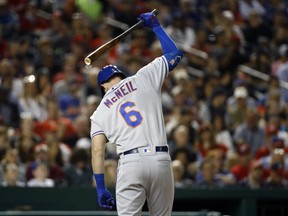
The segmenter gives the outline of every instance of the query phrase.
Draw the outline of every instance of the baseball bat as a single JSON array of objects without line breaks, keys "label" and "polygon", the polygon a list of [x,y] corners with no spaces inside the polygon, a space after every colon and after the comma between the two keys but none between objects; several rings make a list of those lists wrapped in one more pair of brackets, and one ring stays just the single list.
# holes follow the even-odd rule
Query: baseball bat
[{"label": "baseball bat", "polygon": [[[89,54],[84,60],[84,62],[86,65],[90,65],[101,56],[106,52],[116,45],[118,43],[133,31],[141,25],[144,21],[145,20],[141,20],[135,24],[131,27],[116,37],[109,41],[104,44]],[[152,12],[153,13],[157,16],[158,12],[155,8]]]}]

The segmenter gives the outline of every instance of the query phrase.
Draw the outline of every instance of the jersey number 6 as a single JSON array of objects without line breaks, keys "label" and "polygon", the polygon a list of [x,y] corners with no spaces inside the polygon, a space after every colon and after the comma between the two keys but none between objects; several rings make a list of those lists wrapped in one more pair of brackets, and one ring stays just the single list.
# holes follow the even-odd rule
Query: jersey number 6
[{"label": "jersey number 6", "polygon": [[120,110],[119,110],[123,118],[127,124],[128,126],[135,127],[142,123],[143,118],[140,113],[140,112],[134,110],[128,111],[124,110],[128,107],[134,107],[135,105],[135,103],[128,101],[127,101],[120,106]]}]

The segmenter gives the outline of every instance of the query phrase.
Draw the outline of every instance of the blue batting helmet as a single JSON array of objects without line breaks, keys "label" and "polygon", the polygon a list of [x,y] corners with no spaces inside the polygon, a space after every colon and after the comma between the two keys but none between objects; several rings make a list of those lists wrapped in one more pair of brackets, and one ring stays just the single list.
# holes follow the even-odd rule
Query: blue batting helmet
[{"label": "blue batting helmet", "polygon": [[100,88],[102,83],[103,85],[103,83],[108,81],[108,80],[116,75],[120,75],[123,78],[127,77],[125,75],[125,74],[114,65],[108,65],[104,67],[100,70],[100,71],[98,75],[97,82],[98,80],[98,85]]}]

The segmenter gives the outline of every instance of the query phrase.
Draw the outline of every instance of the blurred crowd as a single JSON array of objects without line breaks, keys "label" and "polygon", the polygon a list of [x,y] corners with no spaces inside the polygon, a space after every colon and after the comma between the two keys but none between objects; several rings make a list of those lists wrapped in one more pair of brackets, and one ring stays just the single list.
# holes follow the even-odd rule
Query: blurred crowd
[{"label": "blurred crowd", "polygon": [[[158,18],[169,34],[184,53],[184,58],[164,82],[162,92],[163,110],[176,187],[244,187],[257,188],[266,187],[273,188],[286,187],[288,177],[288,2],[284,0],[174,0],[168,1],[132,0],[0,0],[0,186],[37,187],[87,187],[94,185],[92,175],[90,155],[90,117],[101,101],[101,94],[97,85],[97,75],[100,69],[107,64],[115,64],[128,76],[135,74],[140,68],[162,54],[161,46],[151,30],[139,28],[113,48],[91,66],[85,66],[83,61],[86,55],[137,22],[140,13],[151,11],[156,7],[159,11]],[[105,161],[106,185],[111,187],[115,185],[118,156],[115,151],[115,145],[108,142]]]}]

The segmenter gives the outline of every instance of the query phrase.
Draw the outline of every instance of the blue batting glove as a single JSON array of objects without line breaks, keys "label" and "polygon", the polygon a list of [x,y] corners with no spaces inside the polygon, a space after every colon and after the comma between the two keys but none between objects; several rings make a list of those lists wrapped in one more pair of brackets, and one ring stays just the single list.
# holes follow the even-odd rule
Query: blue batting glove
[{"label": "blue batting glove", "polygon": [[160,26],[160,24],[157,17],[154,13],[150,12],[146,13],[144,13],[140,15],[140,20],[144,20],[143,26],[144,25],[146,27],[154,28]]},{"label": "blue batting glove", "polygon": [[110,193],[106,188],[105,185],[104,174],[94,174],[95,180],[97,185],[96,190],[97,194],[98,202],[101,208],[105,209],[106,210],[112,210],[112,209],[115,205],[115,200]]},{"label": "blue batting glove", "polygon": [[97,194],[99,206],[104,209],[107,210],[112,210],[112,209],[115,205],[115,200],[107,189],[103,189],[105,190],[97,190]]}]

